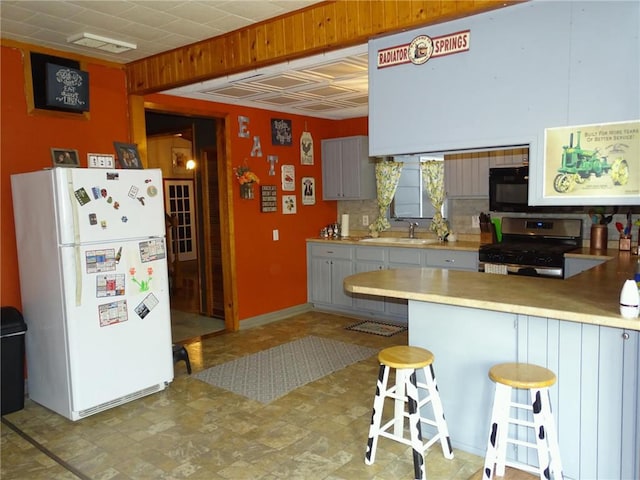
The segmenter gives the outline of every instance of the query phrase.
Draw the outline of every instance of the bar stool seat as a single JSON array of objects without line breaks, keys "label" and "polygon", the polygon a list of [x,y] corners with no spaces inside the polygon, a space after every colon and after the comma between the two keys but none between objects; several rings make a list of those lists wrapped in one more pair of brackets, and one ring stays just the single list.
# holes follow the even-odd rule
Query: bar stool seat
[{"label": "bar stool seat", "polygon": [[[445,457],[451,460],[454,456],[433,369],[434,356],[432,352],[423,348],[407,346],[393,346],[380,351],[378,357],[380,367],[365,458],[365,463],[370,466],[374,461],[379,437],[384,437],[411,446],[413,450],[415,479],[426,479],[424,459],[425,450],[439,440]],[[394,400],[394,417],[381,426],[384,405],[386,397]],[[429,441],[423,444],[422,423],[436,428],[437,432]],[[431,403],[433,419],[422,416],[422,408]],[[391,368],[395,370],[395,385],[387,389],[387,385]],[[405,437],[405,419],[408,419],[409,436]],[[424,378],[424,382],[417,380],[418,371]],[[426,392],[426,397],[420,398],[420,391]],[[393,427],[393,432],[388,431]]]},{"label": "bar stool seat", "polygon": [[[556,375],[549,369],[536,365],[524,363],[502,363],[492,367],[489,372],[489,377],[496,385],[488,444],[483,472],[483,480],[490,480],[495,476],[504,477],[506,466],[536,474],[543,480],[563,478],[562,468],[555,424],[550,405],[549,389],[556,381]],[[507,447],[509,443],[537,450],[538,466],[534,466],[518,461],[507,460]],[[528,428],[535,437],[535,443],[519,438],[509,437],[509,425]],[[529,390],[530,404],[519,403],[512,399],[513,389]],[[514,408],[514,416],[510,415]]]}]

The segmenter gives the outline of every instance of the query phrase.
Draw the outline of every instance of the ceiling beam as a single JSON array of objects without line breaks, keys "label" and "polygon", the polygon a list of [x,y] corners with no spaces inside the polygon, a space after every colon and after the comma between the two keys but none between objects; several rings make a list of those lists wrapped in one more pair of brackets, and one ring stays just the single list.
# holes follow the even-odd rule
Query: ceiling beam
[{"label": "ceiling beam", "polygon": [[142,95],[241,72],[342,48],[366,43],[370,38],[378,35],[440,23],[520,3],[528,0],[329,0],[219,36],[132,62],[126,65],[128,94]]}]

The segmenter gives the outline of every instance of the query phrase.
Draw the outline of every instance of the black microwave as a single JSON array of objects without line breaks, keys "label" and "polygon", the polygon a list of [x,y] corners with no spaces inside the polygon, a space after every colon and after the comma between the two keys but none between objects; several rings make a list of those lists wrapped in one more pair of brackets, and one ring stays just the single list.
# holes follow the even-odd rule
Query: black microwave
[{"label": "black microwave", "polygon": [[528,205],[528,190],[529,170],[529,166],[521,166],[517,167],[489,168],[489,205],[490,211],[499,212],[528,212],[532,210]]}]

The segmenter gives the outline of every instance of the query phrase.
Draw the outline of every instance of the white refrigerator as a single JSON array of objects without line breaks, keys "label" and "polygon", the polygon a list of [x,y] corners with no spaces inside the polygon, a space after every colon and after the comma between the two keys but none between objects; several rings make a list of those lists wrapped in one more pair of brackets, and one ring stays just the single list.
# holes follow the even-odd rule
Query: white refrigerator
[{"label": "white refrigerator", "polygon": [[11,176],[23,313],[29,332],[25,335],[28,395],[34,401],[72,420],[77,420],[164,389],[173,379],[173,367],[164,207],[161,170],[57,168]]}]

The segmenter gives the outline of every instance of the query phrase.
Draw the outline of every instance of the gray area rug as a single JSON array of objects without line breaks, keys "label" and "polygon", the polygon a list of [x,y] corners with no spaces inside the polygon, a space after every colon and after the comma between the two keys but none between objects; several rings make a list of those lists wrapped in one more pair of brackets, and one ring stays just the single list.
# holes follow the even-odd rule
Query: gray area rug
[{"label": "gray area rug", "polygon": [[378,351],[374,349],[313,336],[308,336],[303,338],[210,368],[194,375],[198,379],[210,384],[244,396],[262,403],[266,404],[297,388],[373,355]]}]

